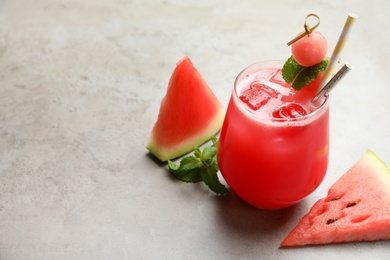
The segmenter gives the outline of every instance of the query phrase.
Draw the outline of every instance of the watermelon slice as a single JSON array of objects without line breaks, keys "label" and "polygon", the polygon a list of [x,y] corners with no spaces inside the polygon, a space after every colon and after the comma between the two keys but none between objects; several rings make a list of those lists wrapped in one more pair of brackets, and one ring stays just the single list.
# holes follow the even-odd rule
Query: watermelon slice
[{"label": "watermelon slice", "polygon": [[349,170],[335,182],[329,190],[327,196],[317,201],[306,215],[302,218],[298,224],[282,242],[280,246],[285,247],[326,244],[332,243],[386,240],[390,240],[390,169],[371,151],[367,151],[365,155]]},{"label": "watermelon slice", "polygon": [[200,146],[208,140],[220,130],[225,114],[225,109],[216,97],[206,82],[187,56],[177,63],[169,82],[166,95],[161,101],[159,114],[148,141],[146,148],[160,160],[165,161],[179,157],[193,150],[195,146]]}]

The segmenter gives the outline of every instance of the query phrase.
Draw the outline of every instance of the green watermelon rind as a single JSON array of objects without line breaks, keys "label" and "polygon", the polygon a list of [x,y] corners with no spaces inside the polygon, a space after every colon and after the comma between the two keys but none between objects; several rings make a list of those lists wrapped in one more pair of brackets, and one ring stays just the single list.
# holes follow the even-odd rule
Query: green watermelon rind
[{"label": "green watermelon rind", "polygon": [[386,165],[384,161],[383,161],[371,150],[367,150],[367,151],[364,157],[366,157],[363,159],[371,161],[371,165],[378,169],[375,171],[377,174],[382,180],[384,185],[386,185],[388,188],[389,196],[390,194],[390,168]]},{"label": "green watermelon rind", "polygon": [[[308,213],[301,219],[297,225],[280,244],[281,247],[293,247],[309,245],[318,245],[334,243],[355,242],[382,240],[390,240],[390,170],[382,160],[371,150],[368,150],[359,161],[336,181],[330,188],[326,197],[321,198],[313,205]],[[359,199],[358,204],[350,209],[345,209],[346,203],[350,203],[350,198]],[[321,224],[331,216],[336,217],[335,224],[331,224],[328,229],[326,224]],[[357,223],[347,216],[360,218],[364,217],[361,213],[367,214],[366,218],[359,220]],[[340,220],[333,214],[338,212],[343,214]],[[370,203],[371,193],[374,193],[375,200],[372,204]],[[328,213],[329,205],[333,205],[332,210]],[[359,188],[359,184],[365,191],[361,192]]]},{"label": "green watermelon rind", "polygon": [[221,109],[214,116],[210,121],[209,125],[192,137],[182,141],[181,143],[174,146],[169,147],[165,148],[158,145],[156,143],[152,136],[150,137],[146,146],[147,149],[162,162],[180,157],[191,152],[194,148],[202,145],[208,141],[220,131],[225,115],[225,109]]}]

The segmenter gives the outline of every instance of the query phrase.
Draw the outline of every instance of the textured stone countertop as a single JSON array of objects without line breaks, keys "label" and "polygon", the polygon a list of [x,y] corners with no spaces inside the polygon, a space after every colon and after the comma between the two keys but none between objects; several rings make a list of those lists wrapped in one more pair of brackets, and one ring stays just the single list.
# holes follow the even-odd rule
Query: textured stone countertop
[{"label": "textured stone countertop", "polygon": [[[344,244],[287,250],[278,248],[280,242],[317,199],[325,195],[329,186],[370,148],[386,162],[390,164],[389,74],[390,70],[390,20],[388,16],[390,1],[336,0],[309,1],[203,0],[194,1],[166,0],[157,1],[147,0],[0,0],[0,259],[306,259],[390,259],[390,241]],[[341,60],[349,61],[355,68],[331,94],[331,133],[330,162],[327,175],[318,189],[296,206],[282,211],[266,211],[252,208],[233,195],[218,198],[202,184],[188,184],[172,180],[164,164],[156,163],[144,148],[159,110],[159,105],[176,62],[187,54],[225,106],[228,101],[236,75],[246,66],[259,60],[286,59],[291,53],[286,43],[302,29],[304,18],[309,13],[317,13],[321,18],[320,31],[326,36],[331,54],[349,12],[359,16]]]}]

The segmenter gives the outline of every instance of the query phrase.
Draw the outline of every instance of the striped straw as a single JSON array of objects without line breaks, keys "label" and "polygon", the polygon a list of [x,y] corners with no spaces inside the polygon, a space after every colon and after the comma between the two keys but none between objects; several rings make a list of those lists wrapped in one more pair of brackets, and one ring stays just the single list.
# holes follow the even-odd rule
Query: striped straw
[{"label": "striped straw", "polygon": [[312,100],[312,103],[316,103],[319,100],[324,96],[328,96],[329,92],[338,84],[341,79],[345,77],[345,76],[352,68],[352,66],[348,63],[347,63],[337,72],[317,94]]},{"label": "striped straw", "polygon": [[317,93],[318,94],[330,79],[334,70],[337,65],[338,60],[341,52],[345,46],[349,38],[349,36],[352,26],[356,20],[357,19],[357,15],[350,13],[346,21],[340,36],[339,37],[338,42],[337,42],[325,71],[319,87]]}]

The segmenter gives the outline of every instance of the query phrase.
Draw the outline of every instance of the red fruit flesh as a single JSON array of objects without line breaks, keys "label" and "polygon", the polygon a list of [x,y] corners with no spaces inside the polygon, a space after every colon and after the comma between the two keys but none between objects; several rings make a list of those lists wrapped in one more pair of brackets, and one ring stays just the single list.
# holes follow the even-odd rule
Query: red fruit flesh
[{"label": "red fruit flesh", "polygon": [[327,42],[325,38],[322,34],[317,31],[313,31],[313,32],[305,36],[299,40],[292,44],[292,54],[295,60],[301,65],[306,67],[315,65],[322,61],[325,57],[327,52]]},{"label": "red fruit flesh", "polygon": [[316,202],[305,216],[301,219],[297,225],[282,242],[281,246],[285,247],[350,242],[385,240],[390,240],[390,170],[379,157],[369,150],[358,162],[338,179],[330,188],[327,195]]},{"label": "red fruit flesh", "polygon": [[185,57],[177,63],[169,81],[166,94],[160,104],[160,109],[157,120],[154,125],[147,144],[146,148],[160,160],[165,161],[179,157],[193,150],[194,147],[202,145],[204,143],[217,133],[221,127],[225,114],[225,110],[207,83],[188,57]]}]

